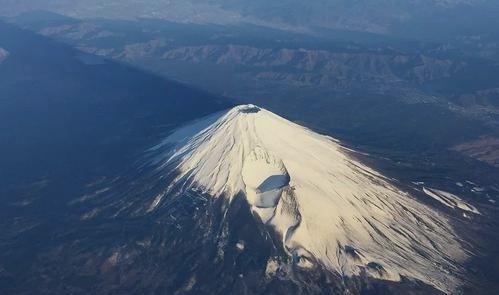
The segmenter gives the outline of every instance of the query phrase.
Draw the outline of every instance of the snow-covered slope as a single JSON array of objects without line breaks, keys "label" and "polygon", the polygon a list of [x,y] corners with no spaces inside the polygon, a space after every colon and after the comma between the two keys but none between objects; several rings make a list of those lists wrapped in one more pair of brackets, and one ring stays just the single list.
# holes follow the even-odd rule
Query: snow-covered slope
[{"label": "snow-covered slope", "polygon": [[[318,134],[253,105],[245,105],[205,118],[179,129],[153,149],[161,152],[157,160],[162,167],[175,167],[178,174],[171,186],[200,189],[216,198],[226,198],[230,200],[240,193],[246,197],[255,217],[280,234],[284,248],[296,261],[299,266],[306,268],[319,264],[343,276],[367,275],[388,280],[399,280],[401,276],[420,280],[449,293],[459,284],[460,269],[459,264],[466,256],[446,218],[392,185],[389,180],[351,156],[351,151],[344,148],[334,139]],[[150,210],[154,210],[162,201],[163,193],[151,203]]]}]

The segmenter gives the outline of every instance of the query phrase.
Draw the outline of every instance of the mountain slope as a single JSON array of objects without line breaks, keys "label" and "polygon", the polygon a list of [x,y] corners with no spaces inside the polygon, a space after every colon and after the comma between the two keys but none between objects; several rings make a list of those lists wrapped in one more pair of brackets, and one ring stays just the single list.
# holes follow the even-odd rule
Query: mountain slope
[{"label": "mountain slope", "polygon": [[[90,271],[73,260],[79,267],[63,267],[64,261],[50,262],[61,257],[57,253],[65,245],[78,244],[80,240],[71,233],[88,235],[84,228],[89,225],[74,218],[85,205],[69,206],[67,203],[93,189],[94,185],[117,178],[132,165],[137,153],[143,150],[162,137],[162,132],[172,130],[181,123],[228,107],[232,104],[224,99],[112,61],[86,54],[65,45],[4,23],[0,22],[0,44],[5,58],[0,65],[0,294],[96,294],[93,286],[99,282],[97,275],[89,280],[82,279]],[[104,249],[112,251],[113,243],[120,240],[119,229],[107,234],[112,239],[105,241],[98,237],[102,224],[95,224],[92,233],[98,235],[86,240],[92,245],[84,249],[75,247],[70,257],[84,260],[83,264],[91,263],[91,259],[85,261],[81,255],[86,249],[104,244]],[[106,293],[106,286],[101,286],[101,293]]]},{"label": "mountain slope", "polygon": [[[155,155],[153,165],[159,165],[159,171],[176,171],[176,176],[168,187],[151,201],[147,211],[152,212],[161,208],[172,193],[178,196],[189,190],[227,200],[229,205],[234,198],[242,193],[250,207],[253,216],[275,232],[281,241],[282,247],[300,268],[311,269],[319,266],[347,277],[364,275],[385,280],[399,281],[402,277],[420,280],[446,292],[452,292],[458,285],[462,270],[460,265],[467,257],[448,220],[437,212],[392,185],[390,180],[354,159],[348,150],[332,139],[315,133],[253,105],[242,105],[225,112],[216,114],[179,129],[150,151]],[[225,216],[230,206],[225,206]]]}]

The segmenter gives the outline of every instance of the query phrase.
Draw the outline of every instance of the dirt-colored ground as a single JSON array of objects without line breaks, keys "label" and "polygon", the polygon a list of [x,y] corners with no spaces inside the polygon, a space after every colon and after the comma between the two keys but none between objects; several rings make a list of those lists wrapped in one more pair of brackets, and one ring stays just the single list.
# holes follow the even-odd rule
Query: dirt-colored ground
[{"label": "dirt-colored ground", "polygon": [[499,138],[489,137],[484,137],[477,140],[460,144],[452,148],[457,151],[476,159],[487,163],[495,167],[499,167]]}]

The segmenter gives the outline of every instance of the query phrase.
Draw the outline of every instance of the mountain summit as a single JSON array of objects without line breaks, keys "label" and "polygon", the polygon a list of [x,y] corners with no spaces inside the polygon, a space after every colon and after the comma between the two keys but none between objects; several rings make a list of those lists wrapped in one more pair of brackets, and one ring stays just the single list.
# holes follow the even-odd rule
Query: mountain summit
[{"label": "mountain summit", "polygon": [[[295,265],[303,269],[311,269],[319,265],[344,277],[365,276],[386,280],[398,281],[403,277],[417,279],[446,292],[453,290],[459,283],[457,276],[461,273],[460,264],[466,257],[447,219],[431,208],[394,186],[389,179],[355,159],[352,151],[345,148],[336,140],[319,134],[289,121],[271,112],[253,105],[241,105],[194,122],[177,130],[152,150],[162,151],[156,159],[163,169],[173,169],[177,174],[168,190],[174,187],[198,191],[216,198],[225,198],[229,204],[238,194],[244,196],[254,218],[264,224],[265,229],[271,231]],[[161,194],[150,204],[149,211],[155,211],[166,194]]]}]

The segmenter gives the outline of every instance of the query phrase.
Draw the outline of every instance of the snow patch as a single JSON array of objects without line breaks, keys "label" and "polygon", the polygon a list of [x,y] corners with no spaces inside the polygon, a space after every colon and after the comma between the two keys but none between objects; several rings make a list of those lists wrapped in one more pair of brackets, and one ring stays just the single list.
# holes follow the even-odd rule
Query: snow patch
[{"label": "snow patch", "polygon": [[459,209],[477,214],[481,214],[475,207],[467,203],[462,200],[457,196],[448,192],[431,188],[426,188],[426,187],[422,189],[427,195],[433,198],[438,201],[444,205],[454,209],[460,208]]},{"label": "snow patch", "polygon": [[244,251],[245,247],[245,243],[244,241],[240,241],[236,243],[236,246],[237,250],[242,251]]},{"label": "snow patch", "polygon": [[9,57],[9,52],[3,48],[1,46],[0,48],[0,63],[7,59],[8,55]]},{"label": "snow patch", "polygon": [[471,190],[472,192],[477,193],[481,193],[485,191],[485,188],[479,187],[473,187]]},{"label": "snow patch", "polygon": [[269,278],[269,279],[275,276],[276,275],[279,268],[279,264],[278,260],[274,259],[275,258],[271,258],[267,261],[265,273],[267,278]]}]

